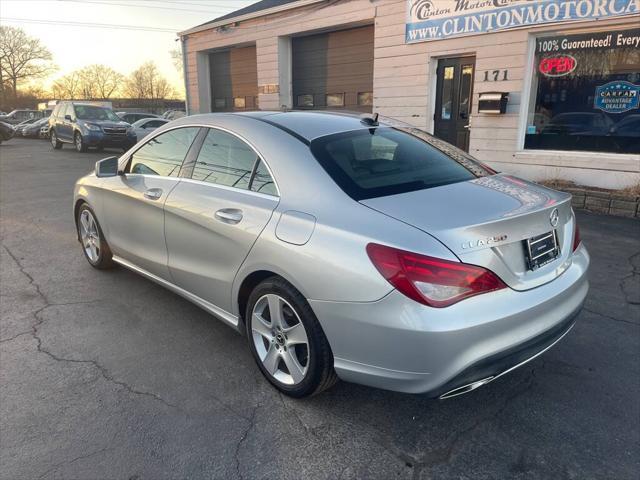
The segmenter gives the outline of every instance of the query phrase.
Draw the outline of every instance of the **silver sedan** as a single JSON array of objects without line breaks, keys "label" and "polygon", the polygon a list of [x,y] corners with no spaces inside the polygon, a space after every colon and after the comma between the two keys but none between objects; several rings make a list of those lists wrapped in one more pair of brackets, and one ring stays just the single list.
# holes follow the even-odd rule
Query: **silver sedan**
[{"label": "silver sedan", "polygon": [[377,116],[358,116],[311,112],[258,112],[189,116],[164,125],[120,157],[111,157],[97,162],[95,172],[77,180],[73,206],[79,240],[88,263],[100,269],[120,264],[180,294],[246,335],[251,352],[264,376],[283,393],[300,398],[330,388],[337,378],[381,388],[445,398],[472,391],[544,352],[569,332],[587,294],[589,255],[581,240],[568,195],[493,170],[459,150],[415,128],[379,121]]}]

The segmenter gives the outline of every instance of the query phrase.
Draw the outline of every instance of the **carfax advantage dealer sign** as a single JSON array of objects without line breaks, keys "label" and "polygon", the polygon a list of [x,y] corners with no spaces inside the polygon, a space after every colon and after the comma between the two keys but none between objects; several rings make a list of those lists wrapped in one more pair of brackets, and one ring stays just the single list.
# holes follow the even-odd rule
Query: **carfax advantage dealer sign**
[{"label": "carfax advantage dealer sign", "polygon": [[411,43],[449,38],[541,24],[594,19],[636,14],[640,14],[640,0],[407,0],[406,43]]}]

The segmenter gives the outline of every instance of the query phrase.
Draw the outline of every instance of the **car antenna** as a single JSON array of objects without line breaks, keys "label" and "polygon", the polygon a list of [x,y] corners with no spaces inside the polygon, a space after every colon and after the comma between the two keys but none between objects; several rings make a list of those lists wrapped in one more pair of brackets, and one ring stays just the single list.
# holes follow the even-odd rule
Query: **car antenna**
[{"label": "car antenna", "polygon": [[360,122],[368,126],[377,126],[379,125],[378,120],[378,113],[373,113],[375,114],[364,114],[360,116]]}]

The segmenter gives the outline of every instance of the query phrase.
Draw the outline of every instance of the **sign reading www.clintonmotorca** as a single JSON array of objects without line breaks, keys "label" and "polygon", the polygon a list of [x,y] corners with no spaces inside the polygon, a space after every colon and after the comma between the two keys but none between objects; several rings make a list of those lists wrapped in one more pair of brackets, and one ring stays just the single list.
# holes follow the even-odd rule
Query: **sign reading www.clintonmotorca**
[{"label": "sign reading www.clintonmotorca", "polygon": [[640,0],[407,0],[406,43],[410,43],[442,39],[541,24],[585,20],[636,14],[640,14]]}]

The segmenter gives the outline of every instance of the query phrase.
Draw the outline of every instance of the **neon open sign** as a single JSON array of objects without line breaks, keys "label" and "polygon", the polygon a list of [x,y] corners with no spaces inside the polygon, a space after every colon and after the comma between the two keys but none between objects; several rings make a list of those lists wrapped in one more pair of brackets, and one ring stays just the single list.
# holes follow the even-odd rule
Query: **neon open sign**
[{"label": "neon open sign", "polygon": [[548,77],[559,77],[567,75],[574,71],[577,66],[577,61],[572,55],[559,55],[541,59],[539,66],[539,71],[544,75]]}]

